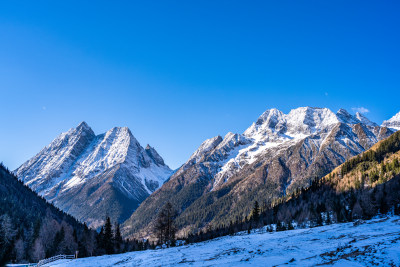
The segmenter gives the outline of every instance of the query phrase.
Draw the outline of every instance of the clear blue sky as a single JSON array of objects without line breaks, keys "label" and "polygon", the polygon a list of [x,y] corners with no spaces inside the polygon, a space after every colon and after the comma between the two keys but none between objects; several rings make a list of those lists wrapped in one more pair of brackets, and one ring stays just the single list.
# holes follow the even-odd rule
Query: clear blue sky
[{"label": "clear blue sky", "polygon": [[300,106],[312,106],[327,107],[335,111],[342,107],[350,110],[363,107],[370,111],[365,115],[379,123],[400,111],[400,1],[184,1],[0,1],[0,83],[1,103],[0,160],[13,169],[35,154],[59,134],[85,120],[97,134],[116,126],[128,126],[144,147],[148,143],[156,148],[173,169],[185,161],[204,139],[231,132],[243,132],[265,109],[275,107],[285,112]]}]

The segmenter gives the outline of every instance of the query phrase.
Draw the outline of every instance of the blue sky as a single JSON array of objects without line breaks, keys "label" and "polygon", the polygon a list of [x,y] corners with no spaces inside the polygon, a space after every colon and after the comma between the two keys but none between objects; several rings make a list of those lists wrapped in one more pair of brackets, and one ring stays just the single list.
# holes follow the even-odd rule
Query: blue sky
[{"label": "blue sky", "polygon": [[204,139],[231,132],[243,132],[265,109],[275,107],[285,112],[300,106],[327,107],[335,111],[342,107],[350,111],[354,108],[365,108],[369,118],[379,123],[400,111],[400,55],[399,51],[400,1],[302,1],[0,1],[0,82],[2,126],[0,133],[0,160],[13,169],[35,154],[58,135],[84,120],[99,134],[115,126],[128,126],[144,147],[148,143],[156,148],[173,169],[185,161]]}]

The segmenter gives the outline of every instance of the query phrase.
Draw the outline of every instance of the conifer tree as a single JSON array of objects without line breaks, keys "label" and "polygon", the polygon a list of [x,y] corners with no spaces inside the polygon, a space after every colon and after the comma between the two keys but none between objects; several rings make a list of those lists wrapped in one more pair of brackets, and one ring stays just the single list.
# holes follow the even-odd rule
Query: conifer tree
[{"label": "conifer tree", "polygon": [[117,253],[121,252],[121,245],[123,241],[120,230],[120,226],[119,223],[116,223],[115,226],[114,241],[115,245],[115,249]]},{"label": "conifer tree", "polygon": [[251,216],[251,220],[255,221],[253,222],[258,222],[260,217],[260,209],[258,201],[256,201],[255,200],[254,205]]},{"label": "conifer tree", "polygon": [[104,241],[104,247],[106,251],[106,254],[111,254],[114,252],[113,245],[113,235],[112,226],[111,222],[110,217],[107,217],[106,222],[104,226],[104,238],[103,243]]}]

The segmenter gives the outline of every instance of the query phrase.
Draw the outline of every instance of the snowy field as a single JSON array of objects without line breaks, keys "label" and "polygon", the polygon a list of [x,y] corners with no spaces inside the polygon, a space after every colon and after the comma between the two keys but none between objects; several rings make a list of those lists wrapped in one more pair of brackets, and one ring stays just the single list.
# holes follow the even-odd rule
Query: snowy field
[{"label": "snowy field", "polygon": [[400,266],[400,216],[387,217],[363,222],[358,225],[354,223],[337,224],[309,229],[301,229],[289,231],[269,233],[259,230],[253,234],[241,233],[234,236],[224,237],[200,243],[167,249],[152,250],[126,253],[117,255],[94,257],[75,260],[68,262],[51,265],[60,267],[69,266],[144,266],[148,267],[155,266],[288,266],[310,266],[323,265],[346,266]]}]

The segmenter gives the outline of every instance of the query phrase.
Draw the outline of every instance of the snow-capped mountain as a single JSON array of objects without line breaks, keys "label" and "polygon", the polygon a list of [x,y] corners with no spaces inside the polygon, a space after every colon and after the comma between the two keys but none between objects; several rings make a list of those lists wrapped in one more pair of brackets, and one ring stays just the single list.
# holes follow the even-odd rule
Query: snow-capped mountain
[{"label": "snow-capped mountain", "polygon": [[383,122],[382,126],[384,126],[388,128],[390,128],[395,131],[400,130],[400,112],[398,113],[390,119]]},{"label": "snow-capped mountain", "polygon": [[377,142],[389,136],[394,132],[386,127],[378,126],[359,113],[353,115],[342,109],[335,113],[326,108],[303,107],[292,110],[287,114],[275,109],[266,110],[243,134],[228,133],[225,137],[217,136],[203,142],[184,165],[156,192],[149,197],[135,212],[125,224],[125,233],[129,234],[146,228],[154,213],[149,211],[159,207],[173,195],[176,208],[182,212],[179,218],[182,227],[203,226],[210,222],[217,224],[236,215],[241,219],[246,214],[248,206],[246,202],[250,202],[260,196],[271,201],[287,193],[308,185],[311,179],[328,173],[347,159],[368,149]]},{"label": "snow-capped mountain", "polygon": [[111,216],[121,222],[125,220],[144,199],[157,189],[168,179],[172,172],[155,149],[149,146],[143,148],[127,127],[115,127],[105,133],[96,136],[87,123],[83,122],[76,127],[60,135],[34,157],[23,164],[14,173],[28,186],[61,209],[86,222],[94,227],[101,225],[106,215]]},{"label": "snow-capped mountain", "polygon": [[338,139],[338,144],[349,151],[350,155],[355,155],[370,147],[383,137],[387,137],[388,134],[381,132],[381,127],[371,121],[358,112],[354,117],[344,109],[340,109],[336,114],[326,108],[317,108],[303,107],[297,109],[291,110],[287,115],[276,109],[271,109],[266,111],[242,134],[237,134],[229,133],[223,138],[219,136],[214,137],[203,142],[181,169],[177,173],[177,175],[181,173],[191,165],[200,162],[208,162],[213,164],[210,168],[214,177],[214,182],[212,190],[217,186],[225,182],[234,174],[244,166],[254,163],[257,159],[267,157],[273,151],[285,149],[299,142],[308,138],[312,138],[312,144],[308,143],[305,145],[309,148],[314,145],[320,147],[324,145],[325,141],[329,141],[329,135],[335,127],[341,127],[345,130],[348,131],[344,137]]}]

